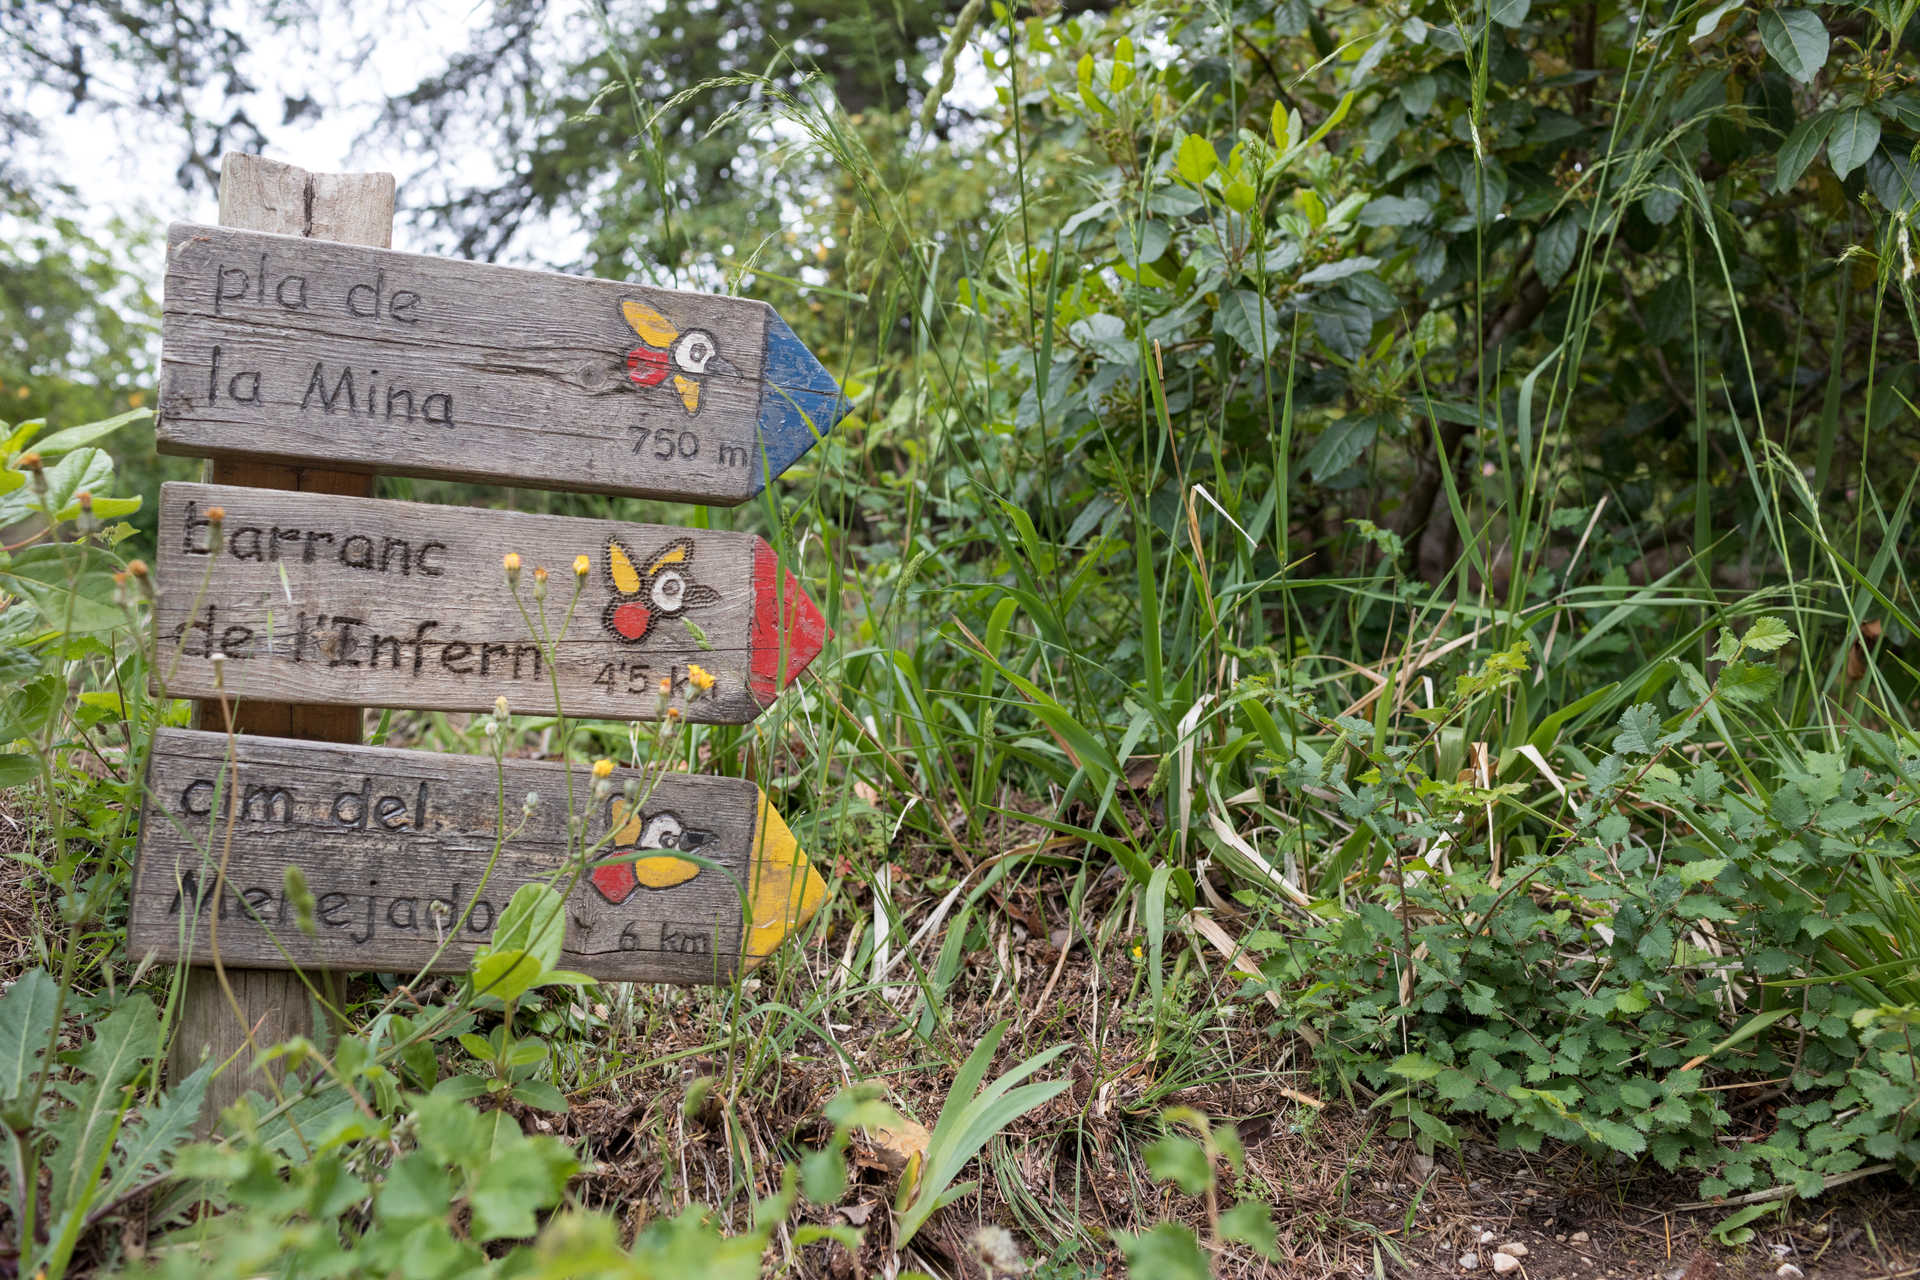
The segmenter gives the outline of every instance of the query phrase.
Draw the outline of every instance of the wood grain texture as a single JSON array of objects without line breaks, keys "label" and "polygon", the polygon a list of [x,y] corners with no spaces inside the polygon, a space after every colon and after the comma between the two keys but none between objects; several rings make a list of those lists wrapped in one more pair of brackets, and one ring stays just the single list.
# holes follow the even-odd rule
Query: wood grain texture
[{"label": "wood grain texture", "polygon": [[[757,679],[783,653],[789,682],[816,655],[825,632],[818,610],[793,585],[783,630],[778,604],[756,584],[773,576],[770,548],[755,535],[413,503],[174,483],[161,490],[157,623],[166,689],[175,696],[210,697],[222,686],[245,714],[253,699],[474,711],[489,710],[501,695],[517,713],[553,713],[555,677],[564,713],[594,719],[657,719],[674,707],[689,721],[742,724],[758,716],[781,684]],[[552,673],[528,620],[539,621],[532,580],[540,565],[551,570],[544,612],[557,656]],[[508,586],[501,559],[509,551],[522,556],[518,605]],[[576,556],[591,562],[569,622]],[[221,548],[213,553],[207,510],[223,510]],[[705,691],[691,680],[695,664],[715,679]]]},{"label": "wood grain texture", "polygon": [[[781,423],[779,410],[797,396],[827,431],[838,414],[832,383],[761,302],[179,223],[170,230],[164,309],[159,441],[162,451],[217,456],[235,453],[399,473],[734,505],[759,490],[762,421]],[[783,467],[812,440],[808,433],[780,424],[770,457]],[[779,367],[766,368],[769,323],[774,324]],[[635,326],[633,305],[660,320]]]},{"label": "wood grain texture", "polygon": [[[698,984],[728,981],[742,965],[760,958],[815,911],[825,888],[755,785],[742,780],[675,774],[658,776],[632,813],[618,791],[632,771],[615,771],[613,796],[593,802],[591,778],[576,768],[573,781],[590,843],[616,833],[586,867],[568,860],[566,766],[551,762],[506,760],[503,781],[492,759],[251,737],[237,738],[232,767],[223,735],[167,728],[156,733],[147,778],[129,932],[131,954],[207,963],[217,950],[224,964],[246,967],[461,971],[486,942],[516,887],[537,880],[568,889],[563,966],[604,979]],[[298,865],[315,900],[308,934],[285,885],[289,864]],[[494,854],[503,804],[510,836]],[[540,800],[523,825],[521,804],[528,791]],[[755,904],[751,924],[743,928],[742,897]],[[698,853],[707,866],[673,856],[681,850]]]},{"label": "wood grain texture", "polygon": [[[219,200],[223,224],[289,235],[321,235],[383,247],[390,245],[395,186],[392,174],[319,174],[258,156],[231,154],[224,156]],[[206,1055],[221,1061],[315,1031],[315,1008],[298,976],[278,971],[189,967],[168,1066],[175,1080],[187,1075]],[[356,705],[306,706],[257,699],[242,706],[210,700],[195,704],[195,726],[295,738],[358,742],[362,731],[362,709]],[[287,467],[240,454],[209,460],[206,478],[216,483],[363,496],[371,492],[372,476],[309,466]],[[211,1081],[197,1132],[206,1136],[223,1109],[256,1083],[251,1057],[242,1057],[249,1070],[222,1072]]]}]

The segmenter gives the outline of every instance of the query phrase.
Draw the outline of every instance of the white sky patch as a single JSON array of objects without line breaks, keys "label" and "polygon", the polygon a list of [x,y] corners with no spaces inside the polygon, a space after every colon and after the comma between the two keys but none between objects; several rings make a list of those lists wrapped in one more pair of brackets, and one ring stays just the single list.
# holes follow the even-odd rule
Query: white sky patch
[{"label": "white sky patch", "polygon": [[[435,159],[457,174],[463,184],[488,183],[503,177],[495,158],[480,146],[480,127],[430,139],[411,129],[403,136],[376,136],[370,132],[388,98],[406,92],[463,50],[492,18],[492,4],[461,0],[425,0],[377,5],[331,0],[316,21],[282,28],[248,22],[243,6],[225,15],[251,42],[241,70],[256,90],[236,100],[270,140],[264,154],[316,171],[385,171],[395,173],[399,186],[394,248],[422,252],[442,248],[407,215],[432,194],[421,174]],[[27,103],[43,127],[43,137],[22,147],[26,172],[54,174],[78,189],[79,206],[58,208],[95,234],[104,234],[112,216],[162,225],[173,220],[216,221],[216,197],[203,186],[185,190],[175,176],[184,152],[178,127],[133,111],[86,106],[71,112],[65,96],[45,87],[27,90]],[[209,118],[224,118],[233,109],[214,84],[193,107]],[[320,108],[319,116],[283,125],[284,101],[309,96]],[[562,256],[579,235],[566,227],[538,237],[544,253]],[[133,89],[108,66],[100,79],[108,101],[126,101]],[[129,262],[157,293],[162,262]],[[542,31],[541,42],[560,45],[558,30]]]}]

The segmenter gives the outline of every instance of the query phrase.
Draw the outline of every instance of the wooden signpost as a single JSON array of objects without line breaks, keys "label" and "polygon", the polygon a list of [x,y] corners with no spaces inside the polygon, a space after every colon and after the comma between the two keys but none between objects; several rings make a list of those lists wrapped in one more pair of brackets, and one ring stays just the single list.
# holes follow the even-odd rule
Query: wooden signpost
[{"label": "wooden signpost", "polygon": [[[751,782],[654,772],[628,795],[623,770],[598,783],[561,762],[504,762],[466,757],[358,746],[364,706],[552,712],[588,717],[745,723],[761,713],[821,650],[824,618],[765,541],[749,535],[371,499],[371,474],[390,472],[734,505],[760,492],[845,414],[839,385],[765,303],[387,252],[394,185],[387,175],[319,175],[255,157],[228,156],[222,172],[221,226],[175,225],[168,241],[159,440],[162,451],[210,457],[209,483],[162,487],[156,683],[200,701],[194,730],[160,730],[150,753],[128,937],[135,954],[191,963],[172,1069],[260,1051],[310,1026],[297,969],[464,970],[516,888],[539,880],[567,892],[563,966],[609,980],[725,983],[759,962],[818,908],[826,887],[779,816]],[[210,1090],[210,1115],[254,1082],[229,1071]],[[524,567],[517,603],[501,562],[511,552]],[[549,572],[544,601],[531,588],[537,566]]]},{"label": "wooden signpost", "polygon": [[[658,719],[670,708],[689,721],[739,723],[751,721],[806,667],[825,641],[825,620],[765,541],[753,535],[413,503],[169,483],[160,497],[158,636],[172,668],[169,689],[185,696],[269,697],[293,702],[480,711],[504,695],[516,711],[553,713],[555,681],[568,715],[622,720]],[[511,593],[501,565],[505,552],[519,553],[529,577],[537,566],[553,570],[544,606],[535,602],[529,580]],[[548,671],[538,627],[542,613],[556,643],[554,670]],[[715,680],[703,690],[690,679],[696,665]],[[223,512],[218,544],[206,512]],[[576,581],[574,564],[583,555],[588,572]]]},{"label": "wooden signpost", "polygon": [[[518,887],[538,880],[569,887],[562,967],[613,980],[722,984],[765,958],[792,926],[815,911],[826,888],[758,787],[744,780],[667,773],[631,806],[620,791],[632,771],[616,770],[611,794],[595,802],[576,770],[575,789],[592,863],[569,865],[566,765],[556,762],[507,760],[502,783],[490,758],[241,737],[230,769],[224,734],[162,729],[156,736],[142,819],[142,849],[132,894],[130,948],[166,960],[210,961],[216,940],[224,961],[239,966],[464,971]],[[284,884],[287,864],[298,864],[314,900],[304,927]],[[512,836],[494,857],[503,784]],[[520,807],[529,792],[540,798],[522,826]],[[215,850],[210,869],[201,848]]]},{"label": "wooden signpost", "polygon": [[192,224],[171,227],[164,302],[159,447],[164,452],[209,456],[243,455],[383,472],[734,505],[756,495],[835,425],[846,410],[837,383],[765,303]]}]

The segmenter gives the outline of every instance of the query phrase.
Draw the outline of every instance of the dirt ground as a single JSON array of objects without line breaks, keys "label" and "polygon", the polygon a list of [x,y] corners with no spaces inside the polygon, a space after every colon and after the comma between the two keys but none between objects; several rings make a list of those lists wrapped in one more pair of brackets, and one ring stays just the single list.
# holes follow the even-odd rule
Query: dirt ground
[{"label": "dirt ground", "polygon": [[[1515,1280],[1797,1280],[1899,1280],[1920,1275],[1920,1190],[1892,1173],[1855,1182],[1756,1221],[1750,1242],[1723,1247],[1707,1237],[1730,1208],[1688,1209],[1695,1187],[1647,1168],[1603,1167],[1575,1150],[1523,1155],[1471,1140],[1432,1159],[1386,1134],[1377,1115],[1343,1099],[1317,1097],[1304,1046],[1267,1035],[1263,1005],[1229,998],[1238,980],[1222,963],[1187,990],[1193,1002],[1216,1018],[1191,1036],[1186,1060],[1169,1065],[1154,1031],[1138,1019],[1139,979],[1124,932],[1102,950],[1064,934],[1049,912],[1054,887],[1030,885],[997,900],[984,946],[963,963],[946,998],[945,1056],[955,1061],[993,1021],[1014,1019],[995,1073],[1017,1061],[1017,1045],[1074,1044],[1048,1071],[1072,1087],[1009,1127],[968,1173],[982,1188],[938,1214],[903,1255],[893,1252],[888,1213],[901,1162],[897,1143],[855,1135],[848,1191],[834,1207],[804,1206],[776,1237],[769,1268],[830,1280],[892,1275],[908,1266],[970,1280],[1120,1275],[1124,1269],[1109,1236],[1171,1220],[1205,1226],[1204,1205],[1151,1181],[1141,1156],[1166,1106],[1187,1105],[1235,1126],[1246,1148],[1246,1173],[1221,1199],[1258,1198],[1271,1206],[1283,1260],[1270,1264],[1233,1245],[1214,1256],[1215,1274],[1236,1277],[1511,1277]],[[822,1107],[848,1081],[847,1062],[869,1064],[903,1113],[932,1125],[953,1073],[903,1031],[898,1017],[914,988],[875,988],[844,971],[845,930],[859,927],[858,912],[814,940],[793,989],[776,993],[793,1007],[831,1007],[826,1026],[787,1037],[742,1073],[731,1100],[716,1091],[689,1107],[689,1086],[728,1075],[711,1051],[716,1021],[727,1016],[720,993],[643,987],[618,992],[629,1013],[603,1025],[654,1066],[573,1093],[567,1115],[522,1114],[526,1126],[578,1142],[590,1161],[575,1190],[584,1203],[616,1213],[632,1228],[697,1201],[742,1216],[751,1196],[768,1194],[784,1162],[829,1136]],[[33,962],[49,911],[16,856],[26,849],[25,817],[0,794],[0,988]],[[797,1246],[793,1231],[801,1221],[865,1229],[858,1256],[830,1240]],[[940,894],[899,893],[914,928]],[[1495,1264],[1496,1253],[1517,1243],[1518,1265]],[[1005,1229],[997,1244],[980,1236],[982,1227]],[[747,1004],[776,994],[750,986]]]}]

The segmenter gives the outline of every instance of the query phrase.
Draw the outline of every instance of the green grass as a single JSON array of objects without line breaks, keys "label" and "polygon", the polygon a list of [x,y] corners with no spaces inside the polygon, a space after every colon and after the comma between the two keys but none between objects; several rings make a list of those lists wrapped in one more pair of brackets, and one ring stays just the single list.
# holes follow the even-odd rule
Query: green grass
[{"label": "green grass", "polygon": [[[881,1204],[857,1247],[931,1266],[936,1205],[957,1184],[1059,1275],[1099,1272],[1121,1235],[1167,1220],[1220,1225],[1159,1183],[1144,1157],[1168,1106],[1314,1129],[1318,1095],[1362,1127],[1361,1148],[1403,1139],[1442,1154],[1475,1126],[1636,1154],[1648,1146],[1565,1066],[1526,1078],[1518,1113],[1482,1115],[1427,1082],[1466,1069],[1474,1030],[1504,1024],[1467,992],[1505,973],[1511,1025],[1563,1052],[1586,1023],[1630,1028],[1623,1089],[1666,1088],[1699,1041],[1723,1083],[1782,1067],[1802,1101],[1838,1096],[1850,1069],[1906,1087],[1875,1027],[1903,1027],[1920,1001],[1913,855],[1915,711],[1911,302],[1903,220],[1810,176],[1807,198],[1841,201],[1816,219],[1767,201],[1759,152],[1696,176],[1704,130],[1737,128],[1769,157],[1784,133],[1738,96],[1689,100],[1712,58],[1759,84],[1764,44],[1695,47],[1690,5],[1608,67],[1578,164],[1541,179],[1512,104],[1571,104],[1567,86],[1514,78],[1506,26],[1434,6],[1472,33],[1448,58],[1402,40],[1368,83],[1353,68],[1377,29],[1367,10],[1337,13],[1327,34],[1235,30],[1206,8],[994,26],[994,87],[1030,109],[963,143],[844,115],[815,90],[739,75],[686,89],[739,105],[719,122],[797,153],[836,249],[830,289],[742,271],[728,283],[801,309],[856,397],[856,414],[752,510],[725,512],[383,480],[384,494],[761,529],[808,583],[838,636],[804,683],[751,727],[689,727],[670,747],[674,764],[761,781],[833,882],[829,908],[756,978],[718,993],[610,988],[547,999],[522,1025],[573,1106],[561,1132],[607,1170],[576,1196],[633,1227],[696,1205],[748,1237],[788,1165],[865,1141],[825,1103],[863,1080],[931,1129],[918,1183],[902,1188],[856,1163],[850,1191]],[[33,639],[41,664],[89,691],[125,688],[127,719],[64,703],[19,734],[42,764],[25,879],[59,991],[91,1012],[177,976],[132,970],[116,952],[139,744],[165,707],[140,704],[141,667]],[[1406,175],[1362,156],[1370,123],[1437,73],[1457,137],[1490,139],[1432,224],[1462,268],[1423,287],[1402,225],[1359,216]],[[1665,867],[1733,863],[1659,941],[1612,1013],[1573,1001],[1634,962],[1607,938]],[[1848,1171],[1803,1155],[1739,1173],[1711,1164],[1715,1137],[1760,1137],[1771,1117],[1703,1111],[1692,1177],[1813,1194]],[[1335,1204],[1289,1238],[1326,1263],[1403,1247],[1344,1177]],[[511,749],[581,759],[633,747],[628,726],[519,719]],[[380,722],[389,743],[480,752],[478,719],[400,711]],[[1515,331],[1542,249],[1561,217],[1580,229],[1563,277]],[[1820,93],[1880,74],[1901,38],[1887,19]],[[946,221],[942,201],[966,152],[995,171],[990,194]],[[1448,442],[1432,524],[1397,506],[1437,442]],[[775,1268],[811,1274],[822,1262],[780,1216],[762,1223]],[[1378,311],[1306,275],[1367,254]],[[1633,707],[1693,738],[1639,753],[1616,745]],[[358,1177],[379,1180],[391,1130],[343,1141]],[[1765,618],[1787,625],[1793,645],[1711,656]],[[1806,1040],[1858,1036],[1859,1066],[1807,1064]],[[1471,209],[1525,172],[1533,186],[1497,221]],[[408,1028],[366,1032],[373,1059],[398,1072]],[[1178,56],[1250,46],[1204,84]],[[464,995],[424,994],[414,1017],[471,1016]],[[362,981],[346,1015],[408,1007]],[[118,780],[94,781],[87,730],[108,740]],[[1821,789],[1846,787],[1869,816],[1820,808]],[[1818,932],[1766,934],[1781,911],[1818,918]],[[1500,967],[1550,927],[1562,951]],[[991,1108],[977,1087],[1041,1072]],[[1261,977],[1233,970],[1214,935],[1259,961]],[[1911,1144],[1912,1118],[1886,1102],[1890,1141]],[[1863,1022],[1819,1012],[1842,990]],[[663,147],[654,120],[637,120],[641,151]],[[1645,334],[1656,297],[1670,341]],[[1532,48],[1560,58],[1550,22]],[[1126,250],[1165,234],[1160,258]]]}]

